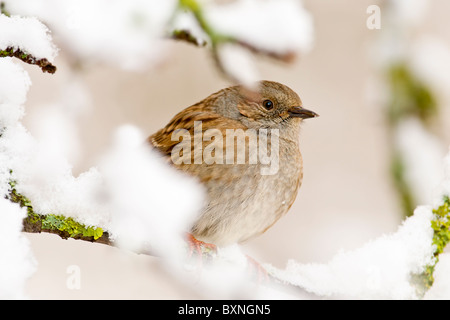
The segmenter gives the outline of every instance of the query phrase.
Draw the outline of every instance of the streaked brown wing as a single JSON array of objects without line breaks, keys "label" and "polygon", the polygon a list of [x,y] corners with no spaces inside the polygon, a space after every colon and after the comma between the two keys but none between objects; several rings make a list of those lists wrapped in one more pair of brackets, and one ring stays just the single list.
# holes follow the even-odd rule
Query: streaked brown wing
[{"label": "streaked brown wing", "polygon": [[[203,134],[209,129],[217,129],[216,133],[220,132],[222,135],[222,140],[223,144],[218,146],[223,149],[223,155],[226,155],[226,129],[239,129],[246,130],[247,128],[241,123],[235,120],[222,117],[217,114],[210,111],[206,111],[199,105],[194,105],[184,110],[178,114],[170,121],[168,125],[148,138],[148,142],[154,147],[173,165],[178,169],[186,172],[197,177],[203,182],[207,182],[211,180],[220,180],[224,182],[231,180],[237,176],[242,175],[245,166],[236,166],[224,164],[222,165],[208,164],[203,161],[200,163],[194,158],[196,154],[194,150],[195,146],[194,142],[200,142],[203,150],[214,141],[203,141]],[[191,138],[190,151],[191,160],[189,164],[183,163],[175,164],[172,160],[171,156],[175,146],[179,144],[181,139],[177,139],[176,135],[172,135],[181,129],[187,130]],[[201,132],[201,137],[194,137],[194,122],[201,121],[202,127],[202,131],[196,130],[197,133]]]}]

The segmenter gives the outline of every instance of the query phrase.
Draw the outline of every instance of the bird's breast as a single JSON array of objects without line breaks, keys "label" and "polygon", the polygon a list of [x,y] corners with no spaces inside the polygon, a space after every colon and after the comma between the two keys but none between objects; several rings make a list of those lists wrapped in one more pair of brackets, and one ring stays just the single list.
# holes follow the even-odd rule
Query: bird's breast
[{"label": "bird's breast", "polygon": [[194,227],[193,233],[199,238],[220,245],[225,245],[244,241],[264,232],[288,211],[295,199],[302,179],[302,159],[297,144],[282,144],[279,150],[263,163],[251,164],[214,166],[211,170],[223,170],[220,174],[216,174],[212,176],[221,176],[221,179],[211,179],[205,182],[208,192],[208,204]]}]

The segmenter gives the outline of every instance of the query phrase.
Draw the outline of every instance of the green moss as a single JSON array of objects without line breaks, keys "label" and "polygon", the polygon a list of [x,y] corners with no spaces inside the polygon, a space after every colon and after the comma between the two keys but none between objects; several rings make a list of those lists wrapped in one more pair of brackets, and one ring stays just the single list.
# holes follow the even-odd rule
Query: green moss
[{"label": "green moss", "polygon": [[437,254],[442,253],[445,247],[450,241],[450,230],[449,232],[450,224],[449,216],[450,210],[450,202],[449,197],[445,197],[444,204],[437,209],[433,210],[433,212],[436,216],[436,220],[432,221],[432,227],[434,231],[434,243],[437,247]]},{"label": "green moss", "polygon": [[[28,215],[34,218],[37,216],[39,216],[34,213],[30,200],[24,196],[18,193],[16,189],[15,190],[16,182],[12,180],[12,181],[9,182],[10,188],[9,199],[13,202],[20,204],[21,207],[26,207],[27,209]],[[12,173],[11,171],[10,174]]]},{"label": "green moss", "polygon": [[450,198],[445,195],[443,204],[438,208],[433,210],[435,217],[431,222],[431,226],[434,232],[433,239],[433,244],[436,248],[434,255],[435,260],[433,264],[426,266],[425,271],[419,276],[417,276],[415,280],[423,287],[423,291],[425,292],[430,289],[434,282],[434,274],[435,268],[439,260],[439,256],[444,250],[450,241]]},{"label": "green moss", "polygon": [[42,229],[47,230],[58,230],[67,233],[71,238],[84,237],[93,237],[95,241],[100,238],[103,234],[102,228],[97,227],[88,227],[76,221],[72,218],[59,215],[48,214],[43,217],[42,222]]},{"label": "green moss", "polygon": [[30,231],[34,230],[43,231],[58,231],[61,236],[69,238],[92,237],[95,241],[103,236],[103,229],[98,227],[87,226],[76,221],[73,218],[60,215],[49,214],[45,215],[36,214],[29,199],[17,192],[16,187],[16,181],[9,181],[10,188],[9,199],[13,202],[20,204],[21,207],[27,207],[27,212],[26,223],[24,224]]},{"label": "green moss", "polygon": [[11,57],[14,56],[14,49],[12,48],[7,48],[4,50],[0,50],[0,57],[9,57],[7,56]]},{"label": "green moss", "polygon": [[447,245],[450,241],[450,199],[447,195],[444,198],[444,202],[439,208],[432,210],[435,215],[435,220],[432,221],[432,227],[434,231],[433,244],[436,245],[435,257],[438,259],[438,256],[443,252]]},{"label": "green moss", "polygon": [[5,57],[15,57],[28,64],[35,65],[39,66],[43,72],[47,72],[52,74],[56,72],[56,67],[49,62],[46,58],[38,59],[37,59],[33,56],[23,51],[19,48],[13,49],[15,48],[9,47],[3,50],[0,50],[0,58]]}]

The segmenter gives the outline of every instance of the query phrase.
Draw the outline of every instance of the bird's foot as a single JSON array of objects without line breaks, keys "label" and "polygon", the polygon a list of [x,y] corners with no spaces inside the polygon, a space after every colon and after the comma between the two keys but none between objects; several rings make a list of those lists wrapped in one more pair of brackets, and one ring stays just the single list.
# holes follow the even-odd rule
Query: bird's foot
[{"label": "bird's foot", "polygon": [[[188,258],[192,258],[195,254],[198,259],[198,265],[196,266],[202,267],[204,258],[212,258],[212,255],[216,255],[218,250],[216,245],[202,241],[197,239],[190,233],[186,233],[186,240],[188,244]],[[251,257],[245,254],[247,261],[247,266],[246,264],[247,271],[251,277],[254,277],[258,283],[264,283],[270,281],[269,275],[267,271],[261,264]]]},{"label": "bird's foot", "polygon": [[189,258],[191,258],[192,257],[194,253],[196,253],[200,260],[201,262],[202,260],[204,252],[205,253],[210,254],[210,253],[214,254],[217,253],[217,249],[216,245],[198,240],[191,234],[190,233],[186,233],[186,238],[189,248]]}]

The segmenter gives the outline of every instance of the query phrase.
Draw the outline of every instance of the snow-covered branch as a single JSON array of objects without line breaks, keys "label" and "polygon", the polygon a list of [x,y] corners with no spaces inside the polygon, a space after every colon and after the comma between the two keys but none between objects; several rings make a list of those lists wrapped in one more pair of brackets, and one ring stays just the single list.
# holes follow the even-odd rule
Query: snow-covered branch
[{"label": "snow-covered branch", "polygon": [[398,231],[392,234],[382,236],[353,251],[339,252],[328,264],[302,264],[290,259],[284,271],[269,265],[265,266],[271,275],[284,283],[297,286],[319,296],[330,298],[373,299],[422,299],[433,285],[434,279],[433,275],[439,256],[448,243],[450,234],[448,223],[450,217],[449,210],[449,199],[446,195],[437,207],[425,206],[417,208],[414,214],[405,221]]},{"label": "snow-covered branch", "polygon": [[39,66],[43,72],[54,73],[57,69],[52,63],[56,57],[57,51],[50,38],[48,28],[35,18],[23,18],[15,16],[11,17],[4,14],[0,14],[0,58],[9,57],[14,57],[19,59],[26,63]]},{"label": "snow-covered branch", "polygon": [[58,235],[63,239],[68,239],[68,238],[111,245],[112,245],[112,241],[109,237],[108,233],[104,232],[102,228],[98,227],[87,226],[70,217],[65,217],[61,215],[50,214],[44,215],[35,213],[32,205],[29,199],[17,192],[14,182],[10,182],[11,189],[7,197],[11,202],[19,204],[21,208],[26,208],[27,214],[23,221],[23,231],[30,233],[50,233]]},{"label": "snow-covered branch", "polygon": [[216,64],[226,77],[234,82],[249,83],[259,78],[251,54],[255,53],[288,62],[293,61],[294,57],[309,50],[312,46],[313,34],[312,18],[302,5],[301,1],[293,0],[243,0],[225,3],[209,0],[167,0],[163,1],[151,0],[145,2],[137,0],[109,3],[106,7],[101,0],[90,1],[24,0],[6,1],[7,10],[13,14],[37,16],[51,28],[66,53],[70,53],[77,62],[94,61],[110,64],[129,70],[144,70],[161,60],[168,50],[167,42],[163,40],[168,37],[177,39],[201,46],[207,44]]},{"label": "snow-covered branch", "polygon": [[[250,83],[258,78],[255,72],[244,66],[252,63],[246,51],[266,56],[286,62],[292,62],[297,55],[310,49],[312,41],[312,17],[304,10],[299,1],[287,0],[278,1],[270,0],[266,1],[246,0],[223,4],[194,0],[179,0],[179,8],[181,12],[175,19],[173,37],[199,45],[210,44],[213,56],[219,69],[229,78],[236,82]],[[246,70],[246,74],[243,72],[238,70]],[[237,68],[234,64],[238,64]]]},{"label": "snow-covered branch", "polygon": [[15,49],[11,47],[8,47],[4,50],[0,50],[0,57],[14,57],[19,59],[27,64],[36,65],[41,68],[43,72],[51,73],[52,74],[56,72],[56,67],[45,58],[39,59],[36,58],[32,55],[25,52],[20,49]]}]

